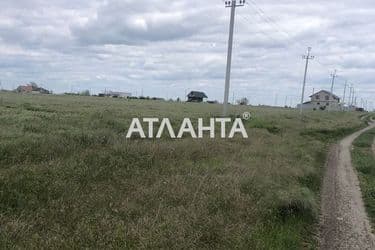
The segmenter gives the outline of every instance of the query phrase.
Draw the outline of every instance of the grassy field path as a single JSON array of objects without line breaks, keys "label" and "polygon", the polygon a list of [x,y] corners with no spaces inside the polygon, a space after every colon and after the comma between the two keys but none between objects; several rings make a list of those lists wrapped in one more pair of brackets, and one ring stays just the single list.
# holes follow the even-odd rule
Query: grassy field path
[{"label": "grassy field path", "polygon": [[364,132],[375,127],[375,122],[368,127],[345,138],[337,145],[333,146],[330,151],[325,175],[323,183],[322,198],[322,204],[321,227],[320,232],[321,236],[320,249],[348,249],[352,250],[357,249],[375,249],[375,238],[371,231],[371,227],[366,212],[362,198],[358,177],[352,165],[351,158],[351,149],[353,141]]}]

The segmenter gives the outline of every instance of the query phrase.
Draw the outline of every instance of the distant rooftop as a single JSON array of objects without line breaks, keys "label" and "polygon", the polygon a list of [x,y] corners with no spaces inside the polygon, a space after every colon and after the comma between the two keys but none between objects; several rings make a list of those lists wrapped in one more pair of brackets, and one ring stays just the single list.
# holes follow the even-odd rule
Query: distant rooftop
[{"label": "distant rooftop", "polygon": [[310,96],[311,97],[312,97],[323,92],[329,95],[332,95],[334,98],[339,99],[341,98],[339,97],[338,96],[334,94],[329,91],[325,90],[321,90],[317,92]]},{"label": "distant rooftop", "polygon": [[188,95],[188,97],[203,98],[208,98],[206,94],[203,92],[195,91],[191,91]]}]

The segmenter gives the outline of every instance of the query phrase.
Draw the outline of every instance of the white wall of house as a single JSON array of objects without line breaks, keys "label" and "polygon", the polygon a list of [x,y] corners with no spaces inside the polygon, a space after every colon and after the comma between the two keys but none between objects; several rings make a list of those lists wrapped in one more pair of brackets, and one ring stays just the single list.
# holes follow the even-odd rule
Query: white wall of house
[{"label": "white wall of house", "polygon": [[303,109],[314,110],[327,110],[338,111],[342,110],[342,105],[340,102],[340,98],[326,91],[319,91],[311,96],[311,101],[307,103],[303,104]]},{"label": "white wall of house", "polygon": [[[307,110],[312,110],[314,109],[314,105],[310,103],[305,103],[302,105],[302,109]],[[301,105],[302,104],[298,104],[297,107],[297,109],[300,109]]]},{"label": "white wall of house", "polygon": [[109,91],[108,94],[112,96],[117,96],[121,98],[128,98],[132,96],[132,95],[131,93],[123,92],[117,92]]}]

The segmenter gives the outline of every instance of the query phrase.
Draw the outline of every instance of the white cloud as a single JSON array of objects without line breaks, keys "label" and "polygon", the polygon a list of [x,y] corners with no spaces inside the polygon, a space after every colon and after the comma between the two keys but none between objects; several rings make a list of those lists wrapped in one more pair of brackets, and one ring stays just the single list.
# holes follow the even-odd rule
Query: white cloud
[{"label": "white cloud", "polygon": [[[0,4],[0,74],[4,85],[9,87],[27,81],[41,82],[58,92],[68,91],[73,86],[74,90],[91,89],[96,92],[106,89],[139,92],[143,88],[146,95],[165,96],[168,86],[168,96],[181,97],[187,88],[205,90],[211,99],[222,99],[227,44],[229,9],[224,8],[222,1],[216,1],[118,0],[96,0],[88,1],[56,0],[52,1],[40,0],[2,0]],[[374,29],[375,10],[372,0],[357,1],[351,0],[332,1],[290,0],[283,1],[265,0],[254,5],[250,4],[237,9],[231,90],[238,96],[247,96],[254,102],[273,104],[277,93],[280,106],[286,94],[297,102],[304,65],[301,57],[307,46],[312,46],[316,59],[311,62],[307,89],[329,88],[329,74],[335,67],[340,75],[335,90],[340,95],[346,78],[354,84],[363,98],[373,99],[375,92],[373,80],[375,66]]]}]

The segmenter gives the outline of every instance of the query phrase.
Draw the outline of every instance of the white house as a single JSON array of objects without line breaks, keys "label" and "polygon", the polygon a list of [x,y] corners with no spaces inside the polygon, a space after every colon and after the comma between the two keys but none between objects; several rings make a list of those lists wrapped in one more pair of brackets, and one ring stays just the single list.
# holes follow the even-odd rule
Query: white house
[{"label": "white house", "polygon": [[131,93],[123,92],[116,92],[110,91],[106,93],[108,94],[107,95],[112,97],[123,98],[128,98],[132,96],[132,94]]},{"label": "white house", "polygon": [[[308,110],[326,110],[339,111],[343,108],[340,102],[340,98],[336,95],[330,92],[325,90],[320,90],[322,91],[317,92],[310,96],[311,100],[303,104],[302,108]],[[300,108],[300,104],[299,103],[298,108]]]}]

